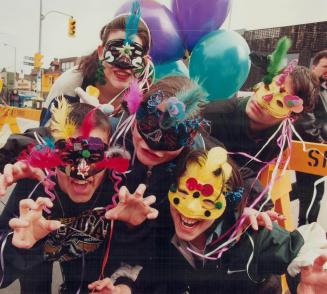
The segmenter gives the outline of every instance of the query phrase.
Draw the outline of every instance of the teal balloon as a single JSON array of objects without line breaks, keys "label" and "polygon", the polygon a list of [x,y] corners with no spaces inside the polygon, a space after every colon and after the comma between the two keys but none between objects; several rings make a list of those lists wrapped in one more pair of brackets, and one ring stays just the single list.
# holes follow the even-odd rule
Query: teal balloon
[{"label": "teal balloon", "polygon": [[184,76],[189,77],[189,71],[186,65],[184,64],[182,60],[178,60],[173,62],[155,65],[155,80],[158,80],[168,76]]},{"label": "teal balloon", "polygon": [[250,69],[251,62],[249,56],[250,50],[248,45],[244,38],[239,34],[233,31],[217,30],[205,35],[195,46],[190,57],[189,68],[190,78],[197,81],[207,91],[209,95],[208,99],[211,101],[228,98],[238,91],[247,79]]}]

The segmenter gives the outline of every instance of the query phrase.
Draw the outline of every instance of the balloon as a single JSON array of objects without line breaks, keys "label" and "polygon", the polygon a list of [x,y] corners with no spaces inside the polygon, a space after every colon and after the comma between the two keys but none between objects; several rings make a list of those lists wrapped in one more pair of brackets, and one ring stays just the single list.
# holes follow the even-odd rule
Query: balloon
[{"label": "balloon", "polygon": [[247,43],[242,36],[235,32],[222,30],[218,30],[208,34],[202,38],[194,48],[190,57],[189,70],[191,79],[197,80],[202,85],[209,95],[208,99],[212,101],[215,100],[227,98],[239,90],[245,81],[249,73],[251,63],[249,56],[250,50]]},{"label": "balloon", "polygon": [[173,0],[172,7],[173,12],[181,30],[180,34],[184,42],[184,46],[191,51],[200,38],[204,36],[208,33],[219,28],[223,23],[229,12],[231,0]]},{"label": "balloon", "polygon": [[[160,4],[153,0],[144,0],[140,1],[141,9],[141,17],[148,25],[151,33],[152,41],[150,52],[153,62],[157,64],[164,63],[177,60],[183,57],[185,50],[180,36],[178,32],[178,25],[172,13],[168,8],[161,4]],[[124,13],[129,13],[132,5],[132,1],[126,3],[118,9],[116,15]]]},{"label": "balloon", "polygon": [[163,64],[155,65],[155,79],[158,80],[168,76],[184,76],[189,77],[189,72],[187,67],[183,62],[182,60],[172,62]]}]

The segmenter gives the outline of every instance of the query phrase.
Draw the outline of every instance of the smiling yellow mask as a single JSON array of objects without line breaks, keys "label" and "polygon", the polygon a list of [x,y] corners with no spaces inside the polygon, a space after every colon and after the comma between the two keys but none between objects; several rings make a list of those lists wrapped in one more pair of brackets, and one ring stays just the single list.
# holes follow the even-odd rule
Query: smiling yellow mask
[{"label": "smiling yellow mask", "polygon": [[292,112],[297,113],[302,112],[303,108],[303,100],[297,96],[291,95],[287,92],[285,88],[284,82],[285,81],[281,82],[285,76],[280,75],[275,77],[269,85],[265,85],[263,82],[258,84],[255,88],[255,96],[258,103],[262,108],[267,110],[273,117],[278,118],[285,118],[289,116]]},{"label": "smiling yellow mask", "polygon": [[223,213],[226,207],[226,201],[224,193],[227,191],[226,182],[230,178],[232,171],[232,167],[227,161],[227,151],[220,147],[214,147],[207,154],[198,158],[197,161],[192,161],[187,163],[185,171],[182,177],[180,177],[178,187],[173,186],[171,187],[168,195],[171,205],[184,216],[190,218],[207,220],[219,218]]}]

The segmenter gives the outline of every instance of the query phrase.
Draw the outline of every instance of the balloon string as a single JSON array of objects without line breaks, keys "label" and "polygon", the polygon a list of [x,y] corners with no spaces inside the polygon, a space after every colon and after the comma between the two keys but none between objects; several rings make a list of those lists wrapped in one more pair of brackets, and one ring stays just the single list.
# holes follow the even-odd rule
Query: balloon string
[{"label": "balloon string", "polygon": [[[271,194],[274,184],[284,173],[287,167],[290,160],[290,156],[292,148],[292,135],[293,127],[291,119],[285,119],[282,123],[278,130],[282,129],[281,135],[277,139],[277,144],[280,149],[279,155],[274,159],[264,165],[260,170],[255,180],[251,186],[250,191],[252,190],[254,184],[259,178],[264,169],[268,168],[269,165],[273,163],[275,164],[272,174],[271,179],[267,185],[265,186],[263,190],[255,200],[249,207],[252,208],[259,202],[268,190],[268,196],[266,200],[261,205],[258,212],[262,210],[264,206],[271,198]],[[244,233],[250,225],[243,231],[243,224],[247,216],[243,214],[241,216],[232,227],[227,230],[224,234],[212,242],[211,244],[215,244],[231,234],[227,241],[222,244],[210,252],[204,255],[197,252],[187,247],[187,249],[194,254],[203,258],[210,259],[217,259],[221,257],[223,253],[228,250],[228,246],[238,238],[240,232]],[[284,151],[285,146],[288,146],[290,150],[287,157],[284,161],[284,165],[282,171],[280,175],[278,175],[278,171],[282,162]],[[264,162],[257,159],[255,157],[251,158],[252,156],[245,153],[245,155],[252,159],[249,161],[255,160],[259,162]],[[213,257],[214,253],[218,257]],[[256,154],[258,155],[263,149]],[[243,154],[241,153],[233,153],[236,154]],[[275,136],[274,134],[271,138]]]},{"label": "balloon string", "polygon": [[106,266],[109,259],[109,256],[111,244],[112,238],[114,227],[114,220],[111,220],[111,228],[108,241],[106,250],[105,254],[101,268],[101,273],[99,277],[99,280],[104,278],[104,271]]},{"label": "balloon string", "polygon": [[[253,158],[257,158],[261,153],[268,145],[278,133],[282,128],[283,127],[281,123],[280,125],[277,129],[271,136],[258,152],[253,156]],[[252,159],[250,160],[244,164],[241,168],[241,170],[249,164],[252,160]]]}]

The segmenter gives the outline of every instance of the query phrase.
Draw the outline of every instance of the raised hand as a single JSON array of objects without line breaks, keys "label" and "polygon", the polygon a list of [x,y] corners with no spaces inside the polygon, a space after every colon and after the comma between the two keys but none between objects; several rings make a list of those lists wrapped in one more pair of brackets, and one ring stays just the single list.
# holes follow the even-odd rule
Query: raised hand
[{"label": "raised hand", "polygon": [[131,294],[131,290],[128,286],[124,285],[121,284],[121,285],[114,286],[112,282],[109,278],[104,278],[106,279],[96,281],[88,285],[89,290],[93,290],[89,293],[104,294]]},{"label": "raised hand", "polygon": [[156,199],[154,195],[143,198],[146,187],[144,184],[140,184],[136,190],[132,195],[125,186],[121,187],[119,191],[119,202],[117,206],[110,210],[106,212],[105,216],[107,219],[123,221],[133,226],[136,226],[142,223],[147,219],[154,219],[158,216],[158,212],[159,211],[149,206],[155,203]]},{"label": "raised hand", "polygon": [[297,294],[316,294],[327,293],[327,270],[324,269],[324,265],[327,261],[327,253],[316,258],[312,266],[303,267],[301,270],[301,279],[297,289]]},{"label": "raised hand", "polygon": [[19,206],[19,210],[20,214],[19,218],[14,218],[10,220],[9,225],[13,231],[13,235],[12,244],[19,248],[23,248],[28,249],[34,246],[37,241],[43,238],[52,231],[58,229],[61,224],[59,221],[53,220],[47,220],[43,217],[42,212],[44,206],[50,208],[54,205],[49,198],[39,197],[36,201],[29,199],[25,199],[20,201]]},{"label": "raised hand", "polygon": [[274,211],[272,211],[260,212],[254,209],[246,207],[245,209],[244,207],[243,215],[247,216],[246,217],[245,224],[246,227],[250,225],[254,230],[258,230],[258,226],[262,226],[269,230],[272,230],[272,221],[285,220],[285,216],[281,215]]},{"label": "raised hand", "polygon": [[5,165],[3,174],[0,174],[0,197],[4,196],[8,187],[17,181],[24,178],[30,178],[35,179],[41,181],[43,181],[46,177],[42,169],[38,168],[34,168],[27,164],[26,162],[22,161],[17,161],[17,162],[13,164],[9,164]]}]

